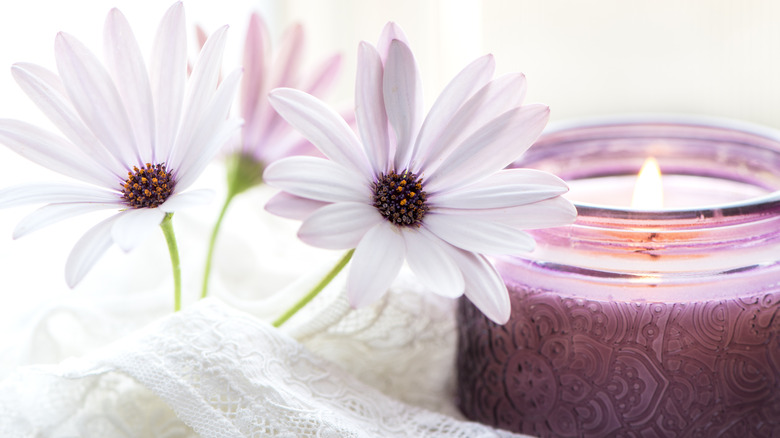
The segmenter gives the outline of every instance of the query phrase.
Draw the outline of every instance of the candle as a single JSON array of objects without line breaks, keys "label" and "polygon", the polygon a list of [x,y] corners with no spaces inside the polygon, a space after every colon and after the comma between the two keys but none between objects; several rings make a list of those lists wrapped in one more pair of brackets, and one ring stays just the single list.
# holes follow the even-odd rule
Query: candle
[{"label": "candle", "polygon": [[[713,122],[632,121],[568,126],[546,133],[518,165],[552,171],[570,182],[580,218],[572,226],[533,231],[538,246],[534,253],[496,260],[510,292],[512,315],[505,327],[486,320],[466,299],[459,302],[458,403],[466,417],[506,429],[544,437],[604,437],[772,436],[780,433],[780,195],[780,135],[771,131]],[[654,156],[662,170],[663,204],[630,206],[640,164]]]}]

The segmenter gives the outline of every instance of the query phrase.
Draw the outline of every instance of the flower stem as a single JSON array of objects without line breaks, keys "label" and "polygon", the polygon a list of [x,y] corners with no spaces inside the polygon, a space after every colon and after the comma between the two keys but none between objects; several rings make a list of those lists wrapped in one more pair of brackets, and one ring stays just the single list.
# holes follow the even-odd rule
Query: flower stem
[{"label": "flower stem", "polygon": [[290,309],[272,323],[274,327],[279,327],[285,323],[290,318],[307,304],[323,290],[336,276],[346,265],[349,261],[354,253],[354,249],[350,249],[338,262],[325,276],[321,281]]},{"label": "flower stem", "polygon": [[201,299],[206,297],[208,293],[210,275],[212,268],[212,264],[216,242],[224,218],[230,204],[235,196],[249,189],[262,183],[262,176],[264,168],[263,162],[258,160],[252,156],[241,153],[236,153],[229,157],[226,162],[227,168],[227,191],[226,198],[213,229],[210,239],[204,268]]},{"label": "flower stem", "polygon": [[181,310],[181,268],[178,247],[172,224],[172,219],[173,213],[167,213],[160,225],[166,240],[170,255],[172,266],[174,281],[174,312]]},{"label": "flower stem", "polygon": [[207,252],[204,270],[202,286],[201,299],[206,297],[208,293],[210,275],[215,246],[221,225],[229,206],[235,195],[235,193],[229,192],[222,207],[217,220],[212,231]]}]

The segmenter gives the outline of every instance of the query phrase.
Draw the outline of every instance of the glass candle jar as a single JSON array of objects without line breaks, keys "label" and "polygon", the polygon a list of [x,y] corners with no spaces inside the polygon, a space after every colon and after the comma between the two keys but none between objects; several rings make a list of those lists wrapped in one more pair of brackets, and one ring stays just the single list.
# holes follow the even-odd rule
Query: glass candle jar
[{"label": "glass candle jar", "polygon": [[[543,437],[663,437],[780,436],[780,193],[780,133],[721,121],[622,120],[567,125],[547,132],[516,166],[548,170],[569,182],[579,217],[572,226],[532,231],[538,247],[531,253],[495,261],[509,289],[513,313],[505,326],[493,324],[465,299],[459,302],[458,405],[468,418],[510,430]],[[664,191],[672,203],[653,210],[630,208],[628,199],[641,164],[648,157],[655,157],[661,167]]]}]

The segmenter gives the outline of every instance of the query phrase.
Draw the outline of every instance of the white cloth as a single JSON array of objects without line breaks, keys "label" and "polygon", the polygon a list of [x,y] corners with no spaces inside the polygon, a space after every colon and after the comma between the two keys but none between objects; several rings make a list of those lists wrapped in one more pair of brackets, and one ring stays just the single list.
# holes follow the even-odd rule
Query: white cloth
[{"label": "white cloth", "polygon": [[[453,397],[455,331],[451,301],[419,293],[401,280],[379,305],[358,311],[350,310],[336,286],[331,288],[279,331],[257,317],[214,298],[203,300],[78,358],[70,358],[55,365],[34,365],[17,368],[0,385],[0,436],[5,437],[309,437],[497,437],[514,435],[457,418]],[[92,328],[117,324],[109,318],[87,319]],[[50,331],[48,345],[56,344],[57,331]],[[242,310],[254,311],[253,306],[245,305]]]}]

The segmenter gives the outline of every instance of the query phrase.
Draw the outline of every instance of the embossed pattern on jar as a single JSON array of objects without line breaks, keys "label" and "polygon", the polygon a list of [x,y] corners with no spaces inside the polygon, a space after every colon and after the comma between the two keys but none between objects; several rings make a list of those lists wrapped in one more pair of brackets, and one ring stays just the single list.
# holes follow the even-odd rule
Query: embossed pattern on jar
[{"label": "embossed pattern on jar", "polygon": [[770,436],[780,428],[780,291],[769,292],[751,297],[703,303],[620,303],[568,298],[553,292],[530,289],[522,285],[511,285],[513,312],[509,323],[503,327],[493,324],[466,300],[460,302],[461,351],[459,355],[461,409],[469,413],[469,418],[510,430],[542,436],[674,436],[679,437]]}]

